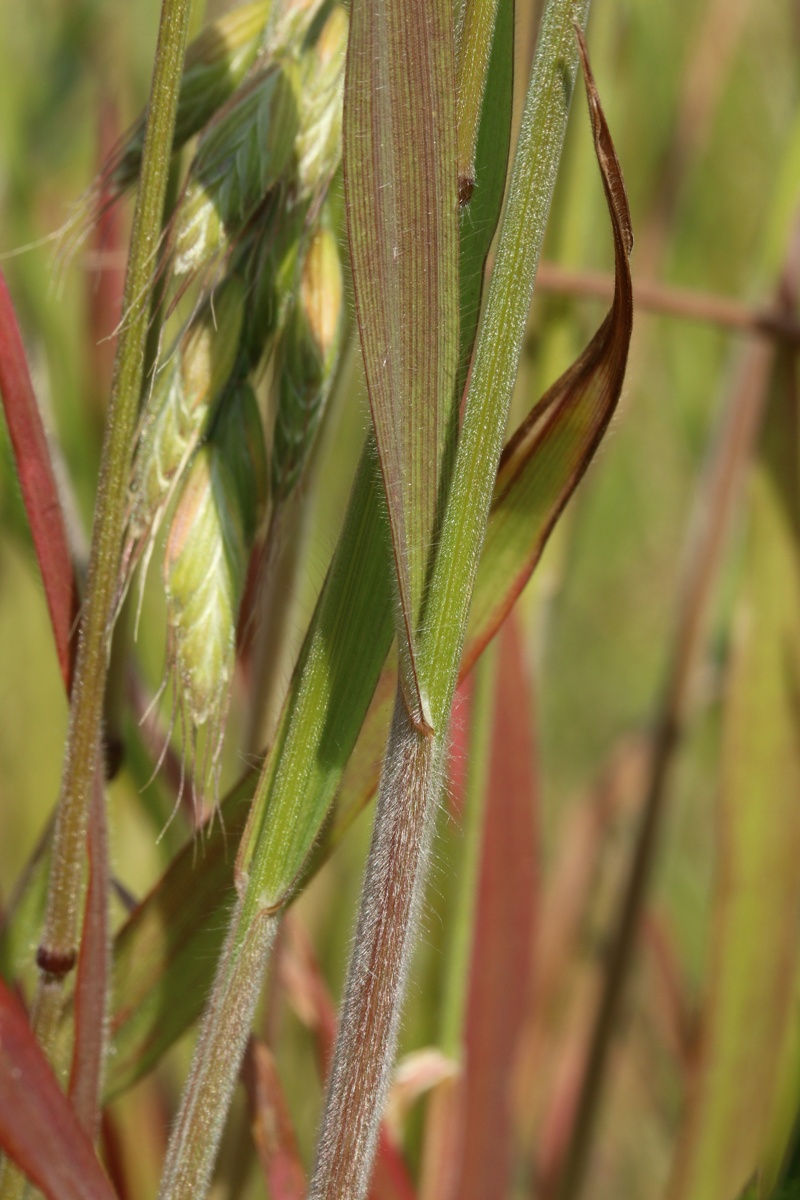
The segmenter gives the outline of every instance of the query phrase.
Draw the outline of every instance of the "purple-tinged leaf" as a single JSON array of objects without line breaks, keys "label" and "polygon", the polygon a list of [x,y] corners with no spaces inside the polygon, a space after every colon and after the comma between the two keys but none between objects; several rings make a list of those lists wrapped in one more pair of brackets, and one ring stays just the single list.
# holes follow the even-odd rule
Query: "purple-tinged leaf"
[{"label": "purple-tinged leaf", "polygon": [[79,601],[65,527],[45,432],[28,369],[21,336],[4,276],[0,270],[0,389],[23,499],[42,576],[62,676],[68,691],[71,683],[75,644],[71,637],[78,611]]},{"label": "purple-tinged leaf", "polygon": [[0,980],[0,1146],[50,1200],[114,1200],[115,1194],[104,1174],[90,1141],[37,1044],[20,1004],[4,983]]},{"label": "purple-tinged leaf", "polygon": [[404,698],[414,725],[423,729],[430,725],[424,680],[418,679],[415,647],[438,517],[447,486],[448,462],[454,448],[457,414],[455,403],[459,324],[458,261],[459,248],[454,59],[451,5],[447,0],[411,0],[403,4],[385,4],[378,0],[353,0],[348,52],[343,125],[343,153],[348,229],[357,315],[368,391],[389,516],[399,596],[397,624]]}]

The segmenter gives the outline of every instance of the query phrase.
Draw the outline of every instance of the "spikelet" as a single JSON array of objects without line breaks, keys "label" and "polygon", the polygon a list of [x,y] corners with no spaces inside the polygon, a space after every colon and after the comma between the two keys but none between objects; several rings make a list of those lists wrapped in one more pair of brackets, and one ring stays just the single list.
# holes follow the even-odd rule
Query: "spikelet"
[{"label": "spikelet", "polygon": [[[195,760],[195,787],[212,782],[216,795],[221,745],[229,705],[235,665],[236,625],[245,584],[249,552],[265,507],[267,479],[263,432],[254,394],[248,384],[236,384],[224,396],[210,440],[197,451],[175,507],[166,545],[164,568],[168,629],[168,661],[185,740],[188,734]],[[205,735],[204,764],[198,772],[196,760],[198,737]]]},{"label": "spikelet", "polygon": [[[173,152],[179,149],[211,120],[214,115],[232,96],[254,62],[263,42],[273,11],[273,0],[258,0],[238,7],[207,26],[187,48],[180,88],[173,141]],[[113,155],[102,175],[115,196],[136,182],[140,170],[147,113],[142,113]]]},{"label": "spikelet", "polygon": [[265,50],[270,57],[277,57],[283,54],[296,54],[304,41],[310,28],[323,7],[325,0],[285,0],[277,5],[265,40]]},{"label": "spikelet", "polygon": [[228,251],[269,192],[289,169],[298,125],[299,75],[293,62],[273,63],[252,77],[211,124],[201,138],[175,222],[173,269],[178,275],[199,272]]},{"label": "spikelet", "polygon": [[311,235],[300,268],[297,292],[290,305],[278,346],[276,371],[278,394],[272,453],[272,488],[276,500],[286,499],[298,481],[313,441],[332,382],[342,338],[343,296],[342,270],[336,238],[324,224]]},{"label": "spikelet", "polygon": [[343,7],[336,6],[325,21],[315,45],[304,54],[302,62],[302,102],[296,150],[299,190],[301,196],[312,197],[326,187],[338,167],[341,157],[342,111],[344,72],[349,25],[347,13]]},{"label": "spikelet", "polygon": [[208,427],[216,400],[226,385],[236,364],[243,321],[245,296],[244,285],[238,277],[232,275],[201,306],[170,352],[164,365],[159,369],[143,418],[132,470],[123,561],[123,573],[126,583],[145,546],[152,544],[175,486],[194,448]]}]

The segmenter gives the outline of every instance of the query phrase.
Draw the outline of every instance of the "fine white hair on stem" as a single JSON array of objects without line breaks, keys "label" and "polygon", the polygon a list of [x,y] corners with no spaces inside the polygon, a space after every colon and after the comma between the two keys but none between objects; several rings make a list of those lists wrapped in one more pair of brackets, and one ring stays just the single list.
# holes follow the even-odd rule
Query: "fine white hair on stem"
[{"label": "fine white hair on stem", "polygon": [[361,1200],[368,1188],[379,1125],[387,1095],[395,1053],[401,1011],[419,916],[439,798],[446,737],[425,735],[414,728],[399,690],[383,769],[372,838],[342,1010],[341,1022],[308,1200]]}]

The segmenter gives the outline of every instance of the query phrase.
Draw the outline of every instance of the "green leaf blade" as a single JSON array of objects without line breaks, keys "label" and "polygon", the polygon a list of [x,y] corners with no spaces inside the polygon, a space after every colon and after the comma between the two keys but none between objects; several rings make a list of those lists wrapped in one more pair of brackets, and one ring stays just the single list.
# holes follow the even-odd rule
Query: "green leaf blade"
[{"label": "green leaf blade", "polygon": [[416,665],[416,643],[442,492],[446,487],[446,460],[454,438],[454,400],[458,353],[458,219],[454,70],[450,4],[418,0],[408,5],[383,5],[372,0],[356,0],[353,6],[346,79],[343,127],[343,157],[348,228],[355,298],[368,391],[386,497],[399,596],[398,629],[405,700],[416,725],[428,725],[424,688]]}]

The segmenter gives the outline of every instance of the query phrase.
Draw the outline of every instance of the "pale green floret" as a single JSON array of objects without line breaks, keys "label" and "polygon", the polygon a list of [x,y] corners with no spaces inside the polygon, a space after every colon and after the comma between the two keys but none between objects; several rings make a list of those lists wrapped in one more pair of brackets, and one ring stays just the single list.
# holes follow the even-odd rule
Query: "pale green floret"
[{"label": "pale green floret", "polygon": [[265,49],[268,55],[275,57],[287,53],[297,53],[311,26],[323,6],[325,0],[284,0],[274,9],[274,17],[270,24],[265,41]]},{"label": "pale green floret", "polygon": [[247,561],[243,524],[235,480],[217,447],[210,442],[197,451],[175,511],[167,540],[164,575],[167,601],[169,658],[174,672],[179,702],[194,734],[207,725],[214,741],[220,735],[226,714],[235,663],[236,623],[245,580]]},{"label": "pale green floret", "polygon": [[314,47],[305,54],[302,61],[303,85],[300,125],[296,146],[300,195],[310,195],[327,185],[338,167],[341,157],[342,111],[344,72],[349,25],[348,15],[342,6],[334,8],[324,25]]},{"label": "pale green floret", "polygon": [[[230,99],[252,65],[262,44],[273,7],[272,0],[259,0],[255,3],[242,5],[207,26],[188,47],[184,63],[172,147],[175,152],[204,127],[217,111]],[[113,168],[114,185],[121,191],[134,183],[139,173],[144,136],[145,118],[144,113],[135,124]]]},{"label": "pale green floret", "polygon": [[199,271],[230,248],[270,191],[289,171],[298,125],[299,78],[295,64],[275,62],[248,82],[229,106],[208,128],[200,142],[177,218],[175,241],[174,271],[179,274]]},{"label": "pale green floret", "polygon": [[132,472],[127,530],[126,562],[140,541],[156,532],[173,487],[191,452],[208,427],[216,401],[229,379],[236,363],[243,321],[245,300],[244,285],[238,277],[232,276],[206,300],[170,352],[164,366],[159,370],[144,416]]},{"label": "pale green floret", "polygon": [[262,423],[254,392],[247,383],[237,383],[223,395],[210,440],[196,454],[176,507],[167,541],[165,560],[169,653],[180,704],[194,735],[206,725],[211,739],[212,760],[224,727],[235,665],[236,629],[246,578],[249,554],[267,505],[267,466]]},{"label": "pale green floret", "polygon": [[343,277],[337,242],[331,230],[324,225],[311,236],[302,265],[297,293],[290,306],[279,344],[277,359],[278,402],[275,423],[272,457],[272,483],[276,498],[285,498],[297,484],[314,439],[331,386],[341,344],[343,308]]}]

